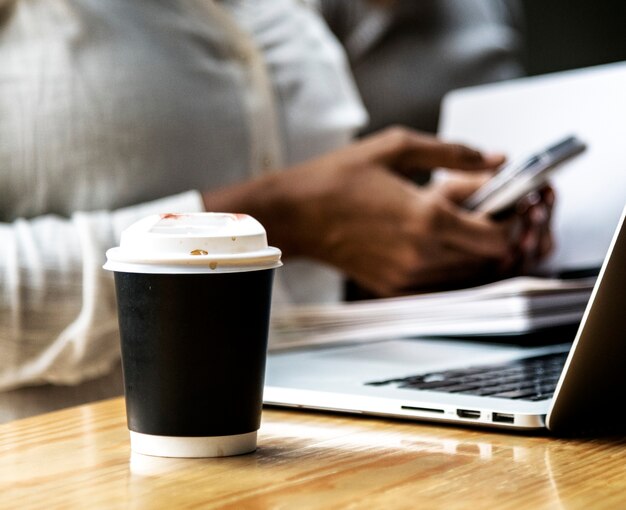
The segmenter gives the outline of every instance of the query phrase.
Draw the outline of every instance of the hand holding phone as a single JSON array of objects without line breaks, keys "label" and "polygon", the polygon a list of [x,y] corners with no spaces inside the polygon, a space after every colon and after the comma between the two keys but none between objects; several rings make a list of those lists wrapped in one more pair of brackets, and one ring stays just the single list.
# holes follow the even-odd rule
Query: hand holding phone
[{"label": "hand holding phone", "polygon": [[486,183],[465,201],[463,205],[468,209],[483,212],[495,216],[510,208],[523,197],[529,193],[538,189],[545,184],[550,174],[562,163],[582,153],[586,148],[586,144],[575,136],[568,136],[543,150],[522,160],[506,165],[500,170]]}]

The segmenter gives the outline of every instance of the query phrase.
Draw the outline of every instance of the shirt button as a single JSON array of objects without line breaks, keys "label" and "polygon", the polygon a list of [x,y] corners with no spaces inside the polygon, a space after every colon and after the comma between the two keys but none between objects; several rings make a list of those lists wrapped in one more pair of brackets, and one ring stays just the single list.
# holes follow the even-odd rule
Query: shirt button
[{"label": "shirt button", "polygon": [[245,64],[249,63],[252,59],[250,54],[246,51],[241,49],[236,49],[234,53],[236,59]]},{"label": "shirt button", "polygon": [[272,159],[268,155],[264,155],[261,160],[261,166],[263,170],[267,170],[271,168],[272,166]]}]

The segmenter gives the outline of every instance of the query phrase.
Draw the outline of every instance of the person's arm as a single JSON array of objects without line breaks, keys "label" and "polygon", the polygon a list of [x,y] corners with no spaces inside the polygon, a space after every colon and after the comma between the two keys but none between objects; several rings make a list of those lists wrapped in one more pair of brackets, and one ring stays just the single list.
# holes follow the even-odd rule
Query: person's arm
[{"label": "person's arm", "polygon": [[[502,156],[487,156],[465,146],[444,143],[433,137],[402,128],[392,128],[322,157],[244,184],[203,193],[205,207],[210,210],[235,210],[253,215],[265,225],[271,243],[281,248],[285,257],[308,256],[338,268],[362,286],[380,296],[398,295],[415,289],[473,280],[484,272],[492,276],[502,275],[524,259],[544,255],[550,246],[549,218],[552,203],[542,202],[505,221],[496,222],[483,215],[466,211],[458,204],[483,182],[484,177],[466,175],[464,179],[422,187],[417,186],[406,177],[438,167],[472,170],[493,169],[503,162]],[[540,208],[544,215],[536,214]]]},{"label": "person's arm", "polygon": [[[282,249],[286,257],[309,256],[330,264],[380,295],[396,295],[415,288],[462,280],[493,264],[506,268],[518,260],[525,234],[515,228],[521,221],[518,217],[502,223],[461,209],[456,200],[479,186],[465,178],[461,184],[419,188],[405,176],[439,166],[476,170],[497,166],[503,158],[485,156],[468,148],[450,144],[403,129],[392,129],[288,170],[218,190],[189,193],[112,212],[75,213],[70,219],[49,216],[0,225],[0,389],[44,382],[71,384],[106,373],[119,357],[115,297],[111,274],[102,269],[106,249],[117,244],[123,228],[151,213],[203,211],[244,212],[253,215],[266,227],[270,243]],[[529,220],[526,232],[539,230],[530,214],[522,215]]]},{"label": "person's arm", "polygon": [[77,212],[70,218],[46,216],[0,224],[0,390],[36,383],[74,384],[108,372],[119,357],[115,296],[111,274],[102,269],[107,249],[117,244],[122,230],[131,223],[149,214],[160,212],[201,211],[203,206],[199,192],[191,192],[111,212]]}]

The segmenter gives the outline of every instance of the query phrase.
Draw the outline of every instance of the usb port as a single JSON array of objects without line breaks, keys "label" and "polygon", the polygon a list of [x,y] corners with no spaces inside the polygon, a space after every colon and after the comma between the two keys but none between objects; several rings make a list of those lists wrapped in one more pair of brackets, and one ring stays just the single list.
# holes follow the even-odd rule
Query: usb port
[{"label": "usb port", "polygon": [[514,415],[512,414],[500,413],[495,413],[495,411],[492,415],[492,421],[496,423],[514,423]]},{"label": "usb port", "polygon": [[474,410],[461,409],[457,409],[457,416],[462,417],[460,418],[475,419],[479,419],[481,414],[480,411]]}]

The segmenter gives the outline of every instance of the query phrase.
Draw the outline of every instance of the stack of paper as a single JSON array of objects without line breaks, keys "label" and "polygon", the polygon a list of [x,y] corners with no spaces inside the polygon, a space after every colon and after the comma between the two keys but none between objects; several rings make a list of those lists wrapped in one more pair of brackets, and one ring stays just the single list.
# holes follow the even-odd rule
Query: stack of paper
[{"label": "stack of paper", "polygon": [[531,332],[542,328],[576,323],[581,319],[596,278],[567,280],[529,277],[518,277],[474,288],[418,295],[406,297],[333,304],[296,306],[277,309],[272,313],[272,333],[270,346],[272,350],[317,344],[373,341],[393,337],[434,336],[516,335]]}]

